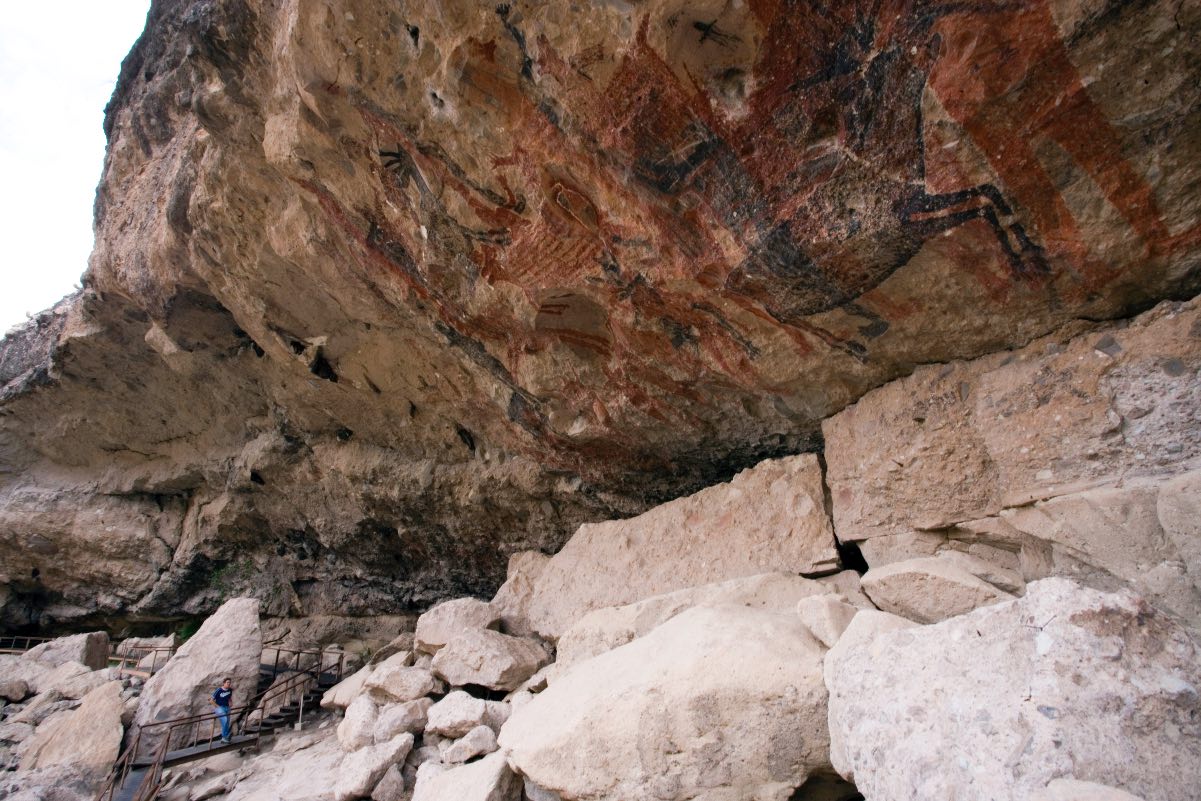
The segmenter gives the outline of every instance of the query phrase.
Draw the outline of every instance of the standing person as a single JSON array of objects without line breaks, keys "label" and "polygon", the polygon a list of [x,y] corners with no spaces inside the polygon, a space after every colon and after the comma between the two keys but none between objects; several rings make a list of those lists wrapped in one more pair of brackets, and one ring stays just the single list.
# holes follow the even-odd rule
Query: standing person
[{"label": "standing person", "polygon": [[214,690],[210,698],[210,702],[215,709],[221,725],[221,739],[223,743],[230,743],[230,706],[233,692],[231,678],[225,677],[222,682],[220,687]]}]

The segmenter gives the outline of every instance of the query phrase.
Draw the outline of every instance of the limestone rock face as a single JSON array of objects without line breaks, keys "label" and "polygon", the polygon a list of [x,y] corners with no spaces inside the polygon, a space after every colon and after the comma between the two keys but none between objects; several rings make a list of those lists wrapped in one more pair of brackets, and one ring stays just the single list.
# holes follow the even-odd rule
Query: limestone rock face
[{"label": "limestone rock face", "polygon": [[648,2],[485,6],[460,0],[405,6],[348,0],[335,10],[315,0],[158,2],[124,69],[104,123],[110,143],[96,205],[96,246],[82,293],[9,336],[0,352],[3,433],[0,535],[8,597],[0,614],[16,622],[77,620],[96,614],[207,614],[229,595],[254,592],[276,613],[396,613],[455,595],[492,593],[512,551],[554,551],[581,522],[624,516],[721,480],[758,461],[816,446],[818,421],[916,364],[951,361],[1022,344],[1071,320],[1115,318],[1198,289],[1196,199],[1201,152],[1191,88],[1201,83],[1194,4],[1162,0],[1103,11],[1088,3],[945,4],[884,10],[861,0],[826,6]]},{"label": "limestone rock face", "polygon": [[529,605],[530,624],[540,635],[557,639],[572,623],[595,609],[624,604],[684,588],[777,569],[794,573],[830,573],[838,564],[831,524],[825,511],[820,464],[812,454],[784,459],[768,461],[739,474],[731,481],[655,508],[635,518],[583,526],[540,572]]},{"label": "limestone rock face", "polygon": [[726,792],[728,798],[787,797],[814,771],[829,764],[829,741],[826,732],[826,692],[821,676],[824,650],[795,615],[737,606],[697,607],[681,613],[639,639],[572,667],[517,711],[502,728],[499,742],[515,769],[539,786],[565,797],[604,801],[638,798],[691,799],[706,793]]},{"label": "limestone rock face", "polygon": [[66,662],[73,662],[82,664],[90,670],[101,670],[108,667],[109,638],[106,632],[100,631],[78,634],[56,639],[33,648],[25,653],[25,658],[34,660],[53,666],[58,666]]},{"label": "limestone rock face", "polygon": [[680,590],[618,607],[599,609],[585,615],[565,632],[557,644],[555,668],[561,669],[613,649],[647,633],[662,623],[694,606],[734,604],[784,613],[792,612],[800,599],[830,593],[830,588],[823,583],[784,573],[768,573]]},{"label": "limestone rock face", "polygon": [[[1089,326],[1044,338],[1020,350],[952,364],[919,368],[910,376],[874,391],[823,424],[835,529],[840,539],[858,541],[870,567],[955,549],[991,562],[1026,581],[1054,574],[1109,584],[1122,579],[1186,619],[1201,620],[1200,561],[1195,510],[1201,449],[1201,302],[1163,303],[1122,327]],[[982,578],[1003,587],[994,575]]]},{"label": "limestone rock face", "polygon": [[470,630],[495,628],[500,623],[500,615],[489,603],[473,598],[461,598],[447,601],[437,605],[426,612],[418,619],[414,637],[415,645],[418,649],[427,653],[434,654],[456,635]]},{"label": "limestone rock face", "polygon": [[873,625],[873,612],[861,612],[825,660],[833,766],[868,798],[986,797],[1003,801],[1029,798],[1059,776],[1116,787],[1145,798],[1186,801],[1201,784],[1200,644],[1192,635],[1131,592],[1107,593],[1084,588],[1063,578],[1033,582],[1024,598],[983,608],[932,626],[903,627],[890,631]]},{"label": "limestone rock face", "polygon": [[550,660],[543,647],[536,640],[509,636],[494,631],[481,629],[456,635],[434,658],[431,669],[453,686],[479,685],[496,690],[514,690]]},{"label": "limestone rock face", "polygon": [[257,683],[262,644],[259,623],[259,601],[253,598],[235,598],[224,603],[172,657],[165,666],[146,681],[134,721],[134,727],[190,715],[207,714],[211,708],[209,702],[210,694],[226,676],[231,678],[234,690],[232,706],[248,703]]},{"label": "limestone rock face", "polygon": [[121,719],[124,704],[120,681],[110,681],[91,691],[77,709],[52,723],[48,721],[39,727],[26,750],[21,763],[22,771],[59,765],[84,767],[102,773],[110,769],[118,757],[123,734]]}]

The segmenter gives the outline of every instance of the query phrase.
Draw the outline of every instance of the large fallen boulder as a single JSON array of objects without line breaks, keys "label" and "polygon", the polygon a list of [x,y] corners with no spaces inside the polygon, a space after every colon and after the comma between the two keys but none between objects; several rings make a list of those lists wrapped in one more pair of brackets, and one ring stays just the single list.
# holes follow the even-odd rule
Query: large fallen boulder
[{"label": "large fallen boulder", "polygon": [[474,598],[467,597],[450,600],[434,606],[423,614],[418,619],[414,636],[414,644],[417,649],[433,655],[455,636],[466,631],[494,628],[500,624],[500,614],[490,603]]},{"label": "large fallen boulder", "polygon": [[967,571],[950,559],[938,557],[921,557],[872,568],[862,578],[862,588],[879,609],[922,623],[932,623],[965,613],[982,606],[1007,600],[1013,597]]},{"label": "large fallen boulder", "polygon": [[375,665],[366,665],[325,692],[320,703],[321,707],[328,710],[344,710],[364,691],[365,685],[375,669]]},{"label": "large fallen boulder", "polygon": [[419,770],[412,801],[518,801],[521,796],[521,781],[509,768],[502,753],[493,753],[476,762],[449,770]]},{"label": "large fallen boulder", "polygon": [[399,734],[407,732],[416,735],[424,731],[428,720],[428,713],[434,702],[429,698],[421,698],[415,700],[388,705],[380,710],[373,731],[374,742],[378,743],[390,740]]},{"label": "large fallen boulder", "polygon": [[345,756],[339,768],[337,781],[334,788],[335,801],[348,801],[369,796],[376,785],[383,777],[388,768],[403,761],[412,747],[414,740],[413,734],[403,733],[386,742],[361,748]]},{"label": "large fallen boulder", "polygon": [[826,513],[821,468],[815,455],[805,454],[764,462],[735,476],[733,480],[657,507],[634,518],[583,525],[559,553],[543,567],[528,605],[529,625],[541,636],[556,640],[570,625],[592,610],[621,605],[685,588],[776,570],[797,574],[819,574],[834,571],[839,564],[831,522]]},{"label": "large fallen boulder", "polygon": [[432,665],[434,672],[453,686],[479,685],[496,690],[514,690],[550,660],[546,650],[535,640],[510,636],[494,631],[481,629],[461,633],[450,640],[434,657]]},{"label": "large fallen boulder", "polygon": [[632,604],[592,611],[573,624],[560,638],[557,647],[555,667],[559,670],[618,647],[648,632],[669,619],[690,608],[701,605],[735,604],[786,613],[794,610],[801,599],[830,593],[832,588],[828,584],[785,573],[765,573],[681,590],[645,599]]},{"label": "large fallen boulder", "polygon": [[508,563],[505,581],[497,591],[491,602],[492,607],[500,617],[500,630],[504,633],[516,636],[527,636],[534,633],[529,623],[529,606],[535,591],[535,583],[551,557],[537,551],[521,551],[510,556]]},{"label": "large fallen boulder", "polygon": [[160,721],[211,712],[210,693],[227,677],[231,678],[234,690],[233,707],[247,703],[256,689],[262,647],[259,620],[259,601],[253,598],[236,598],[226,602],[202,624],[200,628],[143,687],[134,721],[135,729]]},{"label": "large fallen boulder", "polygon": [[81,663],[91,670],[100,670],[108,667],[109,641],[107,632],[97,631],[61,637],[35,647],[25,653],[25,658],[37,661],[52,666],[57,666],[67,662]]},{"label": "large fallen boulder", "polygon": [[87,694],[78,708],[38,727],[23,755],[20,768],[27,770],[62,765],[85,767],[102,773],[110,769],[118,757],[123,734],[121,716],[124,705],[121,681],[110,681]]},{"label": "large fallen boulder", "polygon": [[379,713],[379,707],[369,694],[365,693],[356,698],[346,709],[344,717],[337,727],[337,737],[344,750],[352,751],[375,743],[374,733]]},{"label": "large fallen boulder", "polygon": [[425,731],[441,736],[453,738],[461,737],[481,724],[486,725],[498,732],[511,713],[509,705],[503,702],[491,701],[474,697],[463,691],[457,690],[448,694],[428,709],[427,721]]},{"label": "large fallen boulder", "polygon": [[826,692],[820,672],[824,650],[793,612],[785,614],[739,606],[696,607],[678,615],[637,640],[574,666],[514,713],[502,728],[499,741],[514,768],[540,787],[565,797],[604,801],[652,798],[663,801],[683,801],[708,793],[726,793],[722,797],[786,799],[813,772],[829,766],[829,742],[826,730]]},{"label": "large fallen boulder", "polygon": [[1103,593],[1060,578],[1031,583],[1024,599],[993,605],[929,626],[914,626],[881,613],[860,612],[826,658],[825,679],[830,692],[829,718],[833,767],[869,798],[987,798],[996,801],[1025,800],[1060,776],[1120,788],[1148,799],[1187,801],[1201,784],[1201,642],[1131,592]]},{"label": "large fallen boulder", "polygon": [[363,685],[364,689],[382,703],[411,701],[420,698],[434,691],[438,684],[437,680],[428,669],[409,665],[412,655],[402,652],[386,660],[377,666]]}]

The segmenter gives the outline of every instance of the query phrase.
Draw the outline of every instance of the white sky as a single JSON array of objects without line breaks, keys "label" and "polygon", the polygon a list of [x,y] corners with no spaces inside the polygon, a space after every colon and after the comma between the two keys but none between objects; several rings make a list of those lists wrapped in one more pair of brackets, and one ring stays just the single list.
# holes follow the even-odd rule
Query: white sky
[{"label": "white sky", "polygon": [[93,242],[92,206],[101,171],[105,142],[102,127],[103,109],[113,90],[121,61],[143,29],[150,0],[61,0],[52,3],[0,0],[0,334],[71,292],[86,268]]}]

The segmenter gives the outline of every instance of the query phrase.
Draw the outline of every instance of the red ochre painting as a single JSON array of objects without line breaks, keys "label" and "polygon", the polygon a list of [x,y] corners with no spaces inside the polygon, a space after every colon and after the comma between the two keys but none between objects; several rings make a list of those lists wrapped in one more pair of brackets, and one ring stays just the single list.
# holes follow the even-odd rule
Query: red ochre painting
[{"label": "red ochre painting", "polygon": [[[1138,302],[1137,283],[1157,284],[1196,256],[1201,239],[1196,221],[1172,224],[1142,165],[1127,155],[1137,137],[1109,120],[1075,58],[1093,33],[1149,24],[1168,13],[1154,4],[1116,4],[1072,18],[1045,2],[798,2],[754,0],[628,6],[629,32],[551,37],[534,7],[500,5],[488,10],[489,22],[447,54],[449,81],[428,90],[423,107],[389,107],[388,99],[336,83],[325,89],[352,102],[375,138],[380,199],[377,209],[351,211],[316,184],[307,187],[351,238],[362,262],[380,267],[430,307],[447,339],[513,389],[512,419],[549,437],[541,404],[549,392],[591,424],[605,426],[616,402],[653,418],[698,423],[699,386],[798,394],[809,357],[870,382],[915,362],[938,359],[938,348],[914,339],[913,321],[949,310],[997,319],[981,323],[980,341],[994,348],[1021,325],[1027,304],[1052,311],[1027,338],[1073,315],[1111,314]],[[530,389],[521,378],[551,351],[559,353],[555,380]],[[849,379],[844,397],[803,398],[804,413],[819,417],[863,388]],[[505,286],[530,305],[523,315],[509,302],[489,312],[488,293]]]}]

